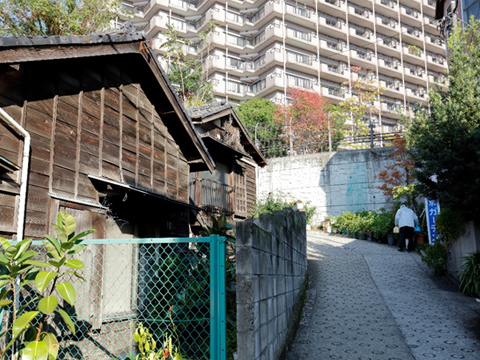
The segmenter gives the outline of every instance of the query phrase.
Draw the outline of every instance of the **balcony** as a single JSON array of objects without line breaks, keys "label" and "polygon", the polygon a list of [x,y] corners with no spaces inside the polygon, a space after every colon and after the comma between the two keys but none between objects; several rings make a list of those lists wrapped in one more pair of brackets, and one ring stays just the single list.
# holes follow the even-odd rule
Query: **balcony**
[{"label": "balcony", "polygon": [[373,29],[373,12],[370,10],[366,8],[353,4],[348,3],[350,4],[348,6],[349,22],[354,22],[360,25]]},{"label": "balcony", "polygon": [[375,5],[376,12],[382,14],[386,16],[392,17],[394,18],[398,16],[398,6],[396,1],[392,0],[375,0],[376,2],[375,1],[376,7]]},{"label": "balcony", "polygon": [[348,80],[348,72],[346,71],[347,65],[343,63],[323,62],[322,60],[321,67],[321,78],[324,79],[339,83],[342,83]]},{"label": "balcony", "polygon": [[234,204],[235,188],[217,181],[209,179],[191,179],[190,186],[190,197],[196,205],[208,211],[219,211],[223,213],[233,213],[234,209]]},{"label": "balcony", "polygon": [[379,71],[382,73],[388,73],[386,74],[393,72],[400,76],[401,76],[403,69],[401,64],[399,60],[392,58],[383,56],[379,56]]},{"label": "balcony", "polygon": [[375,22],[376,20],[377,28],[377,33],[382,34],[387,36],[391,36],[395,34],[398,34],[399,28],[398,23],[395,19],[381,15],[376,15]]},{"label": "balcony", "polygon": [[353,25],[352,24],[349,28],[350,40],[351,43],[359,45],[359,46],[364,45],[366,40],[374,39],[373,38],[374,33],[370,31],[371,30],[365,28]]},{"label": "balcony", "polygon": [[414,27],[421,27],[422,20],[421,17],[421,13],[415,9],[402,5],[400,7],[401,20],[403,24],[404,23]]},{"label": "balcony", "polygon": [[316,46],[317,40],[315,33],[307,30],[301,30],[287,27],[286,35],[288,43],[302,49],[307,49],[310,51],[316,50]]},{"label": "balcony", "polygon": [[323,34],[337,38],[342,37],[342,38],[346,37],[346,27],[345,23],[342,19],[335,17],[330,16],[322,13],[319,18],[319,23],[322,33]]},{"label": "balcony", "polygon": [[378,42],[379,50],[382,54],[395,57],[399,57],[400,47],[400,45],[398,41],[390,37],[382,36],[384,35],[379,35],[378,38]]},{"label": "balcony", "polygon": [[427,53],[427,64],[428,70],[430,70],[435,71],[440,73],[444,73],[447,68],[447,62],[443,56],[434,53],[428,52]]},{"label": "balcony", "polygon": [[435,15],[436,1],[434,0],[423,0],[423,10],[424,14],[434,17]]},{"label": "balcony", "polygon": [[411,88],[413,87],[407,87],[406,90],[407,102],[421,101],[425,101],[427,97],[426,93],[426,89],[422,87],[417,87]]},{"label": "balcony", "polygon": [[321,87],[321,91],[322,95],[328,99],[331,103],[336,104],[337,104],[345,100],[345,89],[341,85],[333,83],[327,82],[322,82]]},{"label": "balcony", "polygon": [[414,66],[410,64],[404,64],[405,74],[405,80],[418,85],[422,84],[421,85],[425,86],[427,80],[427,76],[426,76],[424,67],[418,66]]},{"label": "balcony", "polygon": [[268,94],[275,91],[282,91],[283,93],[284,87],[284,82],[283,78],[281,74],[274,73],[270,73],[262,79],[252,86],[252,93],[257,97],[263,97]]},{"label": "balcony", "polygon": [[374,64],[375,56],[374,58],[374,53],[360,48],[352,47],[351,48],[350,52],[351,60],[351,65],[356,66],[364,67],[367,68],[371,68]]},{"label": "balcony", "polygon": [[424,37],[422,33],[422,30],[418,28],[402,24],[401,28],[402,36],[403,40],[409,43],[419,46],[423,46]]},{"label": "balcony", "polygon": [[293,23],[300,24],[304,26],[311,23],[313,27],[312,19],[314,19],[314,10],[304,6],[298,4],[294,4],[286,2],[286,12],[285,17],[286,21]]},{"label": "balcony", "polygon": [[425,41],[427,49],[434,52],[439,53],[445,53],[445,44],[443,40],[438,36],[426,33],[425,36],[426,41]]},{"label": "balcony", "polygon": [[381,92],[383,95],[395,98],[403,98],[403,87],[402,82],[401,80],[392,78],[386,77],[381,76],[379,81],[380,85],[383,89],[382,88]]},{"label": "balcony", "polygon": [[300,71],[304,73],[316,74],[318,70],[318,62],[313,55],[309,54],[309,55],[296,52],[294,51],[288,50],[286,55],[287,59],[287,65],[289,69],[294,69]]},{"label": "balcony", "polygon": [[336,17],[344,17],[346,12],[347,7],[346,4],[345,0],[320,0],[319,3],[319,9],[321,8],[325,13],[331,16]]},{"label": "balcony", "polygon": [[428,80],[430,84],[434,84],[443,85],[447,86],[447,79],[446,75],[439,73],[433,72],[429,72],[428,75]]},{"label": "balcony", "polygon": [[403,51],[404,57],[404,61],[407,62],[411,64],[420,65],[424,65],[425,61],[425,55],[422,49],[414,45],[410,45],[404,44]]}]

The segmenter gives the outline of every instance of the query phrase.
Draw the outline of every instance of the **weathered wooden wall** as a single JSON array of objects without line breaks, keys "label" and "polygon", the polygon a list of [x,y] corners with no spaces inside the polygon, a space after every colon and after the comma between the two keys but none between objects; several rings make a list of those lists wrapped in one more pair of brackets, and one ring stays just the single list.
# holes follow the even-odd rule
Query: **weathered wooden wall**
[{"label": "weathered wooden wall", "polygon": [[[54,61],[22,64],[17,68],[5,66],[0,67],[0,106],[31,134],[32,139],[25,232],[25,237],[40,238],[51,229],[49,225],[65,198],[100,205],[101,197],[88,175],[96,175],[151,191],[188,204],[189,165],[159,114],[158,104],[154,107],[143,86],[145,78],[140,79],[134,66],[125,61],[120,63],[113,57],[91,59]],[[3,180],[0,185],[0,236],[11,237],[11,232],[1,230],[15,223],[15,204],[18,198],[15,192],[5,190],[7,186]],[[21,166],[23,140],[10,131],[9,127],[0,123],[0,154]]]}]

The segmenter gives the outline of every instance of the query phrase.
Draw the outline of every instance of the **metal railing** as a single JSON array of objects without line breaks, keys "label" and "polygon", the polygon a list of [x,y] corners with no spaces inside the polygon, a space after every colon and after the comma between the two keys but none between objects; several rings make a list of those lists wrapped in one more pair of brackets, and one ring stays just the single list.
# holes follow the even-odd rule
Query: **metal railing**
[{"label": "metal railing", "polygon": [[218,212],[228,214],[234,212],[234,205],[235,187],[210,179],[198,179],[196,178],[191,180],[190,189],[191,193],[190,196],[196,205],[207,210],[217,210]]}]

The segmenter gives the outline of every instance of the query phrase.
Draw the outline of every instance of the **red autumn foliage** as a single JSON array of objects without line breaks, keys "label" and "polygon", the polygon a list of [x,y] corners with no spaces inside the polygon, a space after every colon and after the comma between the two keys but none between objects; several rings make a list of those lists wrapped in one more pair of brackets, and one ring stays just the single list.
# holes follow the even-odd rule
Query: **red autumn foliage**
[{"label": "red autumn foliage", "polygon": [[414,182],[414,178],[413,174],[414,164],[413,160],[408,157],[406,146],[406,141],[396,132],[395,138],[392,142],[394,149],[389,153],[394,162],[392,165],[386,166],[386,170],[380,172],[378,178],[383,181],[383,185],[377,187],[379,188],[388,199],[392,199],[394,194],[393,193],[394,188],[401,185],[408,185]]},{"label": "red autumn foliage", "polygon": [[[275,121],[283,125],[285,137],[290,137],[290,131],[293,138],[295,150],[303,152],[311,152],[328,145],[328,101],[321,95],[313,91],[295,88],[288,91],[291,99],[291,104],[279,107],[275,115]],[[332,132],[334,131],[332,125]]]}]

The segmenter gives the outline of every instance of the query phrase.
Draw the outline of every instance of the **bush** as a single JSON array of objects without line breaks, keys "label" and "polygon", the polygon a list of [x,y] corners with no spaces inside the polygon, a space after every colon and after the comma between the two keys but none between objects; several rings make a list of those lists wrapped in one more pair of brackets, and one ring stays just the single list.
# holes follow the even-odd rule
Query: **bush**
[{"label": "bush", "polygon": [[438,215],[436,219],[436,227],[443,242],[447,242],[452,241],[457,239],[464,234],[465,230],[464,223],[464,219],[461,213],[456,211],[451,210],[448,208],[443,208]]},{"label": "bush", "polygon": [[372,222],[371,229],[375,238],[380,240],[386,238],[392,231],[394,226],[394,222],[395,216],[392,212],[384,212],[376,214]]},{"label": "bush", "polygon": [[480,250],[475,252],[463,258],[467,261],[462,265],[462,274],[460,280],[460,284],[459,288],[460,292],[469,296],[480,297]]},{"label": "bush", "polygon": [[441,241],[437,241],[432,245],[426,246],[424,253],[422,257],[422,261],[425,262],[428,267],[435,270],[435,274],[444,274],[446,270],[447,255],[447,251],[444,245]]}]

